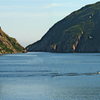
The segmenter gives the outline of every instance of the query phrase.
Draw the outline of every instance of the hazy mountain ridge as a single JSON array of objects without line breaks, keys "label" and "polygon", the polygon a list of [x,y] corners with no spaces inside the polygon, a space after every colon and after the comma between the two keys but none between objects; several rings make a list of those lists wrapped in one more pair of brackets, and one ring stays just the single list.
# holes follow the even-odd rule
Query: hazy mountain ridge
[{"label": "hazy mountain ridge", "polygon": [[48,32],[38,41],[26,47],[27,50],[31,52],[33,51],[52,52],[100,52],[100,19],[100,2],[97,2],[97,3],[89,5],[86,6],[72,13],[68,16],[63,19],[55,24],[54,26],[50,28]]},{"label": "hazy mountain ridge", "polygon": [[25,49],[18,43],[16,39],[9,36],[4,32],[3,31],[0,26],[0,54],[14,53],[20,53],[25,52]]}]

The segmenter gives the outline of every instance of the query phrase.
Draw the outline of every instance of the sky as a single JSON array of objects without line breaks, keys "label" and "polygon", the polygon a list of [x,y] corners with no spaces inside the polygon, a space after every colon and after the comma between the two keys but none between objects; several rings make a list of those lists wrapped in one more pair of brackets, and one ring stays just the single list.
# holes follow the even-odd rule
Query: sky
[{"label": "sky", "polygon": [[84,6],[88,4],[91,4],[96,2],[99,0],[0,0],[0,25],[3,30],[10,36],[16,38],[21,45],[25,47],[28,45],[33,43],[41,38],[49,29],[50,28],[57,22],[65,17],[72,12],[79,9]]}]

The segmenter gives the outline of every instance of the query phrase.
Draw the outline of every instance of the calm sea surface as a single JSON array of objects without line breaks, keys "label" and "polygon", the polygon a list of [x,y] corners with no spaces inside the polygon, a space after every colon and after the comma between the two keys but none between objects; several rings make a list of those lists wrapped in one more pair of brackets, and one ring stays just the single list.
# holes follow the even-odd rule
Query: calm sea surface
[{"label": "calm sea surface", "polygon": [[100,54],[87,54],[73,54],[75,53],[70,54],[66,54],[46,53],[40,53],[38,52],[36,53],[32,52],[34,53],[18,54],[11,54],[0,56],[0,100],[100,100]]}]

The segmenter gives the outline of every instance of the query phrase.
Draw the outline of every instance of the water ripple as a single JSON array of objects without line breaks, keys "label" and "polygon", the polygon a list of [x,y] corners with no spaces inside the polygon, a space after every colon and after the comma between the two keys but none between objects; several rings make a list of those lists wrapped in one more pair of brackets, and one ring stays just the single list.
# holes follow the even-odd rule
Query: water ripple
[{"label": "water ripple", "polygon": [[0,71],[0,77],[27,77],[40,76],[48,76],[53,77],[66,76],[89,76],[100,75],[100,72],[86,73],[64,73],[54,72],[47,70],[37,70],[35,71]]}]

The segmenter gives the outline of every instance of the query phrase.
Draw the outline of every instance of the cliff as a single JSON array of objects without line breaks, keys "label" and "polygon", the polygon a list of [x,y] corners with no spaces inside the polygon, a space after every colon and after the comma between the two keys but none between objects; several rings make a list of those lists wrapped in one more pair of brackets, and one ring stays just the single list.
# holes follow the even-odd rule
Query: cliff
[{"label": "cliff", "polygon": [[89,5],[86,6],[74,12],[67,16],[63,19],[55,24],[54,26],[50,28],[46,34],[38,41],[26,47],[27,51],[32,52],[64,52],[81,52],[86,53],[96,52],[94,53],[100,52],[100,2],[97,2],[97,3]]}]

